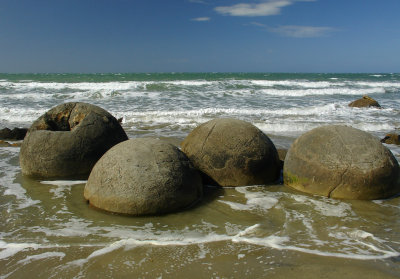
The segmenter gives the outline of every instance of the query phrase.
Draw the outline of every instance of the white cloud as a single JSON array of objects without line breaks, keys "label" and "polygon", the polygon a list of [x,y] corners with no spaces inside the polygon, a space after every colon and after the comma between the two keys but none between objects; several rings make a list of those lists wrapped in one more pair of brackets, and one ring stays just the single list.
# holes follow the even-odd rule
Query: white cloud
[{"label": "white cloud", "polygon": [[194,3],[204,4],[208,4],[208,3],[202,0],[188,0],[189,2]]},{"label": "white cloud", "polygon": [[288,37],[301,38],[305,38],[320,37],[325,36],[329,33],[335,30],[334,28],[328,27],[306,26],[289,25],[285,26],[281,26],[274,28],[268,28],[269,31],[278,33]]},{"label": "white cloud", "polygon": [[212,19],[208,17],[199,17],[197,18],[193,18],[190,20],[195,21],[201,22],[205,21],[209,21]]},{"label": "white cloud", "polygon": [[309,26],[290,25],[274,27],[271,27],[261,23],[255,22],[251,22],[251,25],[261,27],[265,29],[270,32],[278,33],[286,37],[301,38],[323,37],[334,31],[337,31],[337,29],[331,27]]},{"label": "white cloud", "polygon": [[264,1],[260,3],[242,3],[231,6],[224,6],[216,7],[214,10],[219,13],[224,15],[235,16],[245,16],[249,17],[262,16],[268,16],[280,14],[282,8],[291,5],[295,2],[299,2],[300,1],[305,2],[316,1],[314,0],[267,0],[269,1]]}]

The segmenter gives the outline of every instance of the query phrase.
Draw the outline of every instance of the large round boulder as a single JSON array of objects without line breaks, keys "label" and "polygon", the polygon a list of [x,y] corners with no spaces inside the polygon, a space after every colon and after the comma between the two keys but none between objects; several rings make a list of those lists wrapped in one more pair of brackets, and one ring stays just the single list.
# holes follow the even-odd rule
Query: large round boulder
[{"label": "large round boulder", "polygon": [[348,126],[332,125],[316,128],[297,138],[288,151],[284,164],[284,183],[288,186],[303,192],[341,199],[361,199],[366,200],[386,198],[400,192],[398,180],[399,168],[398,162],[390,151],[380,143],[379,139],[365,132]]},{"label": "large round boulder", "polygon": [[271,140],[260,130],[250,123],[234,119],[224,118],[212,120],[201,125],[194,129],[184,140],[181,145],[182,149],[193,163],[195,167],[201,171],[206,178],[206,183],[224,186],[238,186],[267,184],[278,180],[280,164],[277,151]]},{"label": "large round boulder", "polygon": [[186,155],[175,146],[162,140],[149,138],[138,138],[126,141],[113,147],[97,162],[90,175],[84,190],[84,198],[94,207],[111,212],[132,215],[143,215],[164,214],[188,207],[198,201],[202,196],[202,182],[200,174],[192,165]]},{"label": "large round boulder", "polygon": [[128,139],[126,134],[117,120],[109,113],[103,109],[97,106],[85,103],[64,103],[53,108],[36,120],[29,129],[22,144],[20,154],[20,163],[23,174],[31,176],[51,178],[62,177],[87,177],[97,160],[109,149],[116,144]]}]

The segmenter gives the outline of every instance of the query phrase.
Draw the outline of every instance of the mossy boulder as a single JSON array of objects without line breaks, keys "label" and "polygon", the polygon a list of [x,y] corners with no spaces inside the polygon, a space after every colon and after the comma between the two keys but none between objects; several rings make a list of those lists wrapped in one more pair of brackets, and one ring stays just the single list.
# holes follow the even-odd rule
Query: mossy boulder
[{"label": "mossy boulder", "polygon": [[284,183],[288,186],[303,192],[341,199],[360,199],[367,200],[387,198],[400,192],[398,180],[399,174],[399,165],[392,153],[376,138],[368,133],[348,126],[332,125],[314,129],[302,135],[293,143],[288,152],[284,164]]},{"label": "mossy boulder", "polygon": [[113,147],[97,162],[90,175],[84,190],[84,197],[94,207],[110,212],[133,215],[145,215],[164,214],[187,208],[199,200],[202,196],[202,182],[200,174],[192,165],[186,155],[175,146],[161,140],[149,138],[138,138],[123,142]]},{"label": "mossy boulder", "polygon": [[206,183],[224,186],[234,186],[257,185],[266,184],[274,182],[278,179],[280,170],[280,164],[277,151],[271,140],[260,130],[250,123],[235,119],[224,118],[212,120],[201,125],[194,129],[184,140],[181,145],[182,149],[193,163],[195,167],[201,171],[206,179]]},{"label": "mossy boulder", "polygon": [[55,178],[87,177],[97,160],[109,149],[116,144],[128,139],[126,134],[117,120],[109,113],[100,107],[85,103],[65,103],[51,109],[35,121],[28,131],[22,144],[20,154],[20,163],[23,174],[36,177]]}]

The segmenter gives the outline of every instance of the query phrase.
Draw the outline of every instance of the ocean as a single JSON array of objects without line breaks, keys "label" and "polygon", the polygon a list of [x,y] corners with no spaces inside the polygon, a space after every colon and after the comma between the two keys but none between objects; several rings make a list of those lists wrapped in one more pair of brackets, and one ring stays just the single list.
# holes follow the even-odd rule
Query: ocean
[{"label": "ocean", "polygon": [[[18,161],[19,147],[3,146],[0,150],[0,278],[287,278],[292,275],[298,278],[400,278],[400,196],[385,200],[365,201],[335,200],[301,193],[281,185],[264,185],[218,189],[206,186],[204,200],[193,208],[179,213],[150,217],[132,217],[109,214],[89,208],[83,197],[83,190],[86,180],[36,180],[22,176]],[[287,149],[298,136],[314,128],[329,124],[343,124],[366,131],[381,139],[389,132],[400,133],[400,74],[304,74],[260,73],[146,73],[140,74],[0,74],[0,128],[29,127],[33,121],[52,107],[65,102],[86,102],[100,106],[122,120],[122,125],[129,137],[157,137],[177,145],[197,126],[213,118],[230,117],[251,122],[269,136],[277,148]],[[377,100],[383,108],[349,108],[348,104],[366,94]],[[394,145],[386,145],[399,160],[400,148]]]}]

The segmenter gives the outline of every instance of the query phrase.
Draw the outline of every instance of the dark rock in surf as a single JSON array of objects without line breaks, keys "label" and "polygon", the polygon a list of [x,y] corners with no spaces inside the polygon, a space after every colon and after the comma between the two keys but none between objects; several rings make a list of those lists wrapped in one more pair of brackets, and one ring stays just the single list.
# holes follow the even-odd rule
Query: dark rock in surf
[{"label": "dark rock in surf", "polygon": [[399,174],[399,165],[392,153],[376,138],[368,133],[347,126],[331,125],[314,129],[297,138],[289,150],[284,163],[284,183],[288,186],[303,192],[341,199],[360,199],[367,200],[387,198],[400,192],[398,180]]},{"label": "dark rock in surf", "polygon": [[390,133],[391,134],[386,134],[384,138],[382,140],[381,138],[381,143],[392,144],[400,145],[400,136],[398,134]]},{"label": "dark rock in surf", "polygon": [[238,186],[268,184],[274,182],[278,179],[280,168],[279,160],[277,151],[271,140],[260,130],[250,123],[240,120],[223,118],[212,120],[201,125],[194,129],[184,140],[181,145],[182,149],[193,163],[195,167],[201,171],[206,179],[206,183],[223,186]]},{"label": "dark rock in surf", "polygon": [[381,108],[380,104],[375,100],[372,98],[368,96],[363,96],[362,98],[354,101],[349,104],[349,107],[356,107],[360,108],[365,107],[372,107]]},{"label": "dark rock in surf", "polygon": [[146,215],[163,214],[183,209],[197,202],[202,196],[203,187],[200,174],[192,165],[186,155],[175,146],[161,140],[149,138],[137,138],[120,143],[109,150],[95,165],[90,175],[84,191],[84,197],[93,206],[110,212],[133,215]]},{"label": "dark rock in surf", "polygon": [[20,140],[24,139],[28,129],[26,128],[16,128],[12,129],[12,130],[8,128],[5,128],[0,130],[0,139],[5,140]]},{"label": "dark rock in surf", "polygon": [[20,159],[20,163],[23,174],[31,176],[44,177],[87,177],[97,160],[109,149],[116,144],[128,139],[126,134],[116,119],[110,114],[102,108],[90,104],[82,103],[65,103],[53,108],[36,120],[30,128],[21,146]]}]

